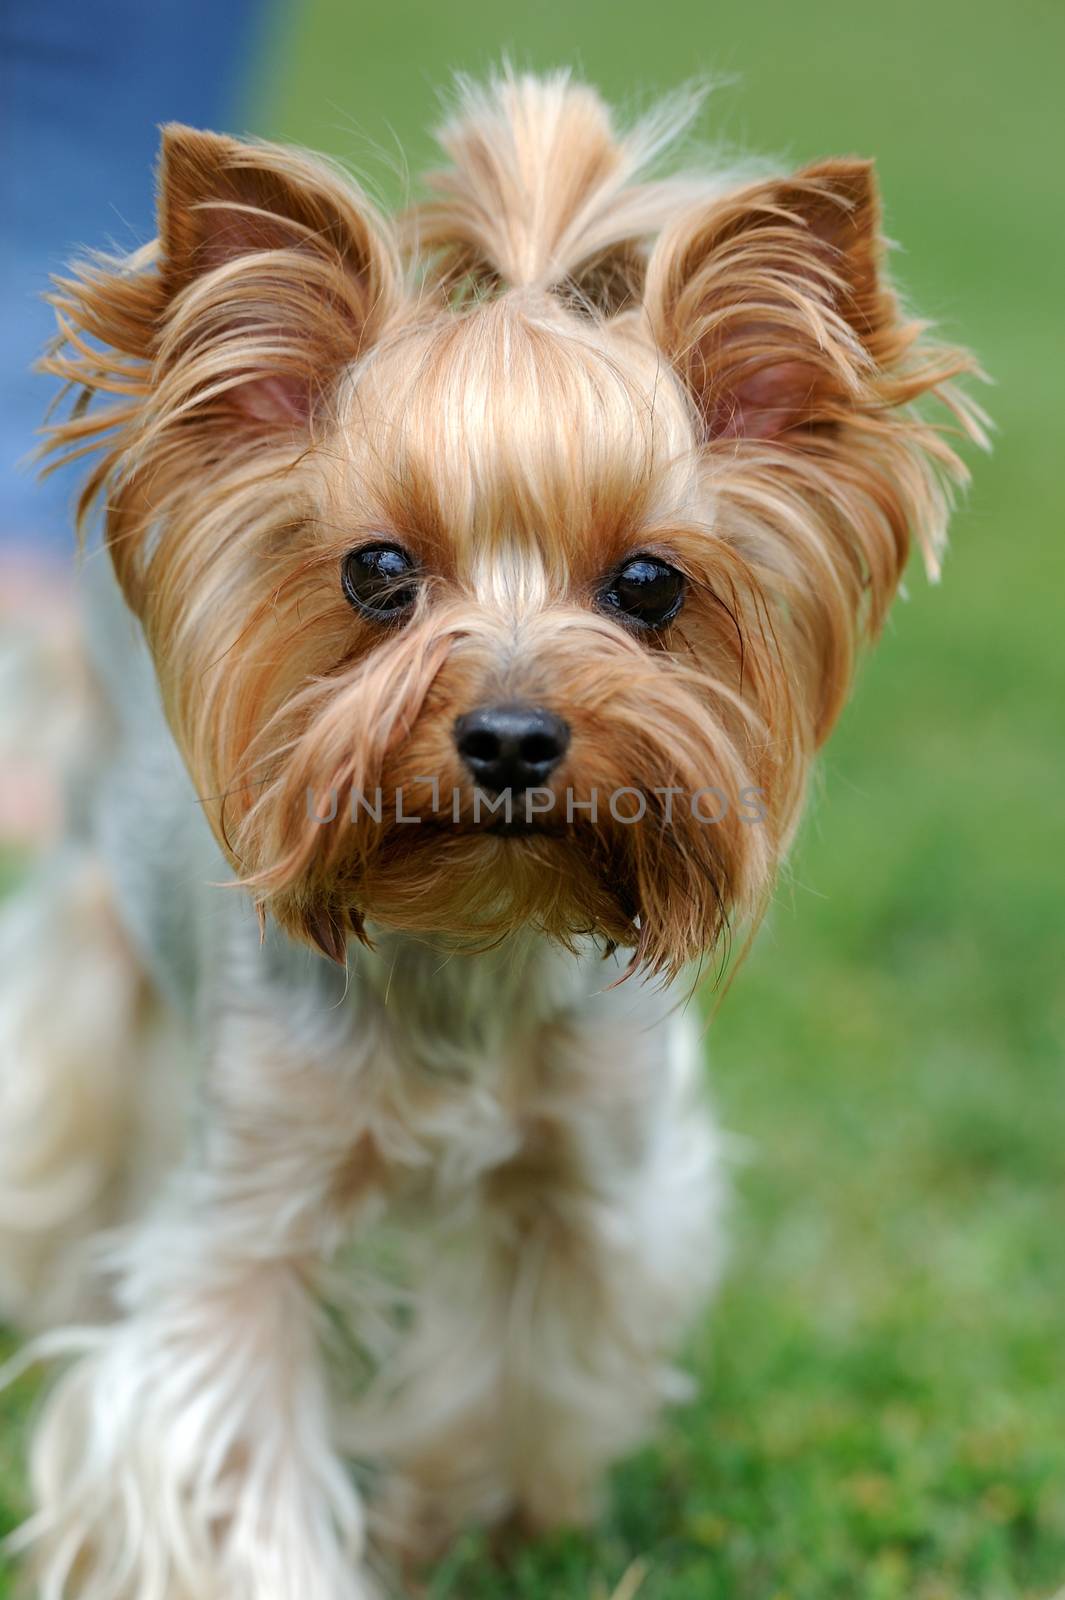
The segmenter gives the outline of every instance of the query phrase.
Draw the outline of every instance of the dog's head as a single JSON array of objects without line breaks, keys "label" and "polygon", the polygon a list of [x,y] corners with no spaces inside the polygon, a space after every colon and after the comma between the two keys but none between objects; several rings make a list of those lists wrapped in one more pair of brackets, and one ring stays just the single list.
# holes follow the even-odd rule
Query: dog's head
[{"label": "dog's head", "polygon": [[77,413],[56,431],[62,446],[107,445],[84,501],[106,488],[111,557],[153,650],[171,725],[235,869],[284,925],[338,958],[365,920],[484,943],[529,923],[566,942],[587,933],[633,948],[640,964],[668,972],[714,945],[731,913],[758,909],[793,830],[809,763],[847,694],[857,641],[878,629],[915,536],[933,563],[959,462],[911,403],[933,390],[974,430],[973,414],[948,386],[967,358],[929,345],[901,314],[882,273],[877,201],[869,165],[845,160],[744,184],[632,181],[661,124],[618,140],[597,97],[561,81],[508,80],[473,100],[444,136],[455,165],[436,179],[436,197],[397,222],[384,220],[345,176],[302,154],[173,127],[164,137],[158,245],[127,264],[95,262],[56,290],[65,339],[46,364],[78,385],[119,395],[115,409]]}]

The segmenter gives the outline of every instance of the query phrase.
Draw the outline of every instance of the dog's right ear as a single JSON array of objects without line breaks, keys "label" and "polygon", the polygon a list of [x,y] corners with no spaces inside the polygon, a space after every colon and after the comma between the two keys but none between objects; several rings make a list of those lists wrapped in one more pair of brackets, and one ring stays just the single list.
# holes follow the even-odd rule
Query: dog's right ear
[{"label": "dog's right ear", "polygon": [[376,337],[398,300],[399,267],[386,227],[352,181],[319,159],[271,144],[242,141],[173,124],[164,128],[159,173],[159,268],[165,313],[156,355],[162,374],[188,387],[181,400],[192,410],[220,407],[262,428],[306,425],[320,391]]}]

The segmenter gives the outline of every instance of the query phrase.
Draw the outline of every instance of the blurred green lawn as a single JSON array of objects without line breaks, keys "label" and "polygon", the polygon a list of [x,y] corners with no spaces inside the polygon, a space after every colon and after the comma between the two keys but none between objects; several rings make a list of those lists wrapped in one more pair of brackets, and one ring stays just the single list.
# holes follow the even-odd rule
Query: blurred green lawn
[{"label": "blurred green lawn", "polygon": [[[985,396],[1000,429],[993,459],[975,461],[975,490],[958,517],[943,587],[932,591],[918,570],[823,765],[823,780],[788,882],[711,1032],[712,1079],[723,1117],[748,1145],[737,1179],[732,1273],[717,1308],[691,1346],[702,1399],[670,1420],[657,1444],[618,1472],[611,1512],[597,1536],[553,1539],[501,1574],[471,1537],[429,1584],[433,1600],[582,1600],[611,1588],[637,1556],[648,1563],[640,1600],[996,1600],[1050,1596],[1065,1580],[1065,1034],[1064,940],[1065,502],[1059,433],[1065,350],[1061,94],[1065,9],[1047,0],[1002,7],[983,0],[901,0],[875,8],[822,0],[741,7],[668,0],[649,5],[543,2],[520,17],[484,0],[399,0],[387,8],[314,0],[276,47],[274,77],[256,128],[338,153],[394,195],[400,148],[415,171],[427,160],[435,91],[455,68],[477,72],[508,49],[520,65],[575,64],[621,101],[702,72],[730,76],[704,119],[708,135],[796,161],[848,150],[877,156],[900,275],[917,306],[977,348],[998,385]],[[32,1399],[25,1388],[0,1401],[0,1524],[13,1523],[22,1504],[18,1423]]]}]

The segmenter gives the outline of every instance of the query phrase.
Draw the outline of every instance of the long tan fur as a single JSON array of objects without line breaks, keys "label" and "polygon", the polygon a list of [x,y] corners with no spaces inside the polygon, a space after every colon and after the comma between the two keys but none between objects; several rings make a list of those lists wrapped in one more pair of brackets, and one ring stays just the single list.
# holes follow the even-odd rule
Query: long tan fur
[{"label": "long tan fur", "polygon": [[[914,407],[925,396],[944,403],[963,432],[981,438],[979,411],[952,386],[974,363],[903,316],[885,275],[875,185],[867,163],[840,161],[722,191],[722,178],[644,179],[682,119],[674,105],[622,137],[596,94],[560,75],[543,80],[505,75],[486,89],[470,88],[440,137],[453,165],[432,177],[433,197],[396,223],[381,217],[347,177],[303,153],[169,129],[163,151],[160,243],[126,261],[92,260],[55,288],[60,337],[44,364],[80,396],[50,437],[59,458],[96,453],[81,512],[104,500],[108,544],[127,599],[145,624],[174,732],[236,870],[285,925],[335,955],[367,919],[487,943],[528,922],[565,941],[588,931],[633,947],[638,963],[671,973],[713,945],[732,914],[757,912],[795,828],[810,759],[833,725],[852,679],[857,641],[877,633],[915,539],[936,571],[954,484],[966,475],[944,432]],[[505,843],[470,819],[412,830],[375,824],[347,798],[437,775],[445,791],[469,788],[449,739],[456,714],[505,690],[558,709],[575,731],[563,781],[577,790],[721,788],[732,804],[720,826],[665,815],[661,798],[639,828],[604,818]],[[336,577],[345,552],[380,531],[411,549],[425,577],[413,619],[387,634],[351,615]],[[689,577],[685,610],[663,638],[637,639],[595,609],[596,583],[632,549],[661,551]],[[306,815],[305,793],[341,792],[336,821],[324,827]],[[741,820],[738,796],[754,787],[765,797],[764,827]]]}]

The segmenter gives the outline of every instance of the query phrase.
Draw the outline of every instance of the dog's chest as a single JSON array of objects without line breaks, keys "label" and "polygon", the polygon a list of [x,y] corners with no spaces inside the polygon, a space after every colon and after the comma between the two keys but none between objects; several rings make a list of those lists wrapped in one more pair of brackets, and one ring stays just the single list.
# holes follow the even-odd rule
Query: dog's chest
[{"label": "dog's chest", "polygon": [[411,940],[384,938],[370,963],[360,1004],[374,1008],[377,1047],[367,1069],[383,1122],[383,1136],[395,1145],[399,1164],[436,1189],[453,1193],[468,1189],[486,1173],[515,1160],[535,1138],[545,1101],[555,1094],[552,1042],[561,1023],[578,1024],[587,996],[587,975],[573,959],[532,940],[481,957],[445,956]]}]

